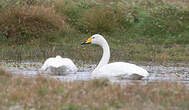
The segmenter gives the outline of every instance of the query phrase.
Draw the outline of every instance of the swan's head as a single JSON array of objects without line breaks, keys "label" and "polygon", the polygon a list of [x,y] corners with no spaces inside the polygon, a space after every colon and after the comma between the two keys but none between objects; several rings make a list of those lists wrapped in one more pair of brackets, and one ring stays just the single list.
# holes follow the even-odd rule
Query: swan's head
[{"label": "swan's head", "polygon": [[94,44],[101,45],[105,43],[106,43],[106,41],[102,35],[98,34],[95,34],[93,35],[89,38],[87,38],[89,39],[84,42],[80,44],[82,45],[87,44]]}]

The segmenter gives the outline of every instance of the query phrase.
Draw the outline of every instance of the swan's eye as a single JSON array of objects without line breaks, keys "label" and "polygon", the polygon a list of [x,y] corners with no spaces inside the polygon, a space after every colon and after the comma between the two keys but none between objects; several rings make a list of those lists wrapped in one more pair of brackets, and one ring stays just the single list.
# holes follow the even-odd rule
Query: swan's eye
[{"label": "swan's eye", "polygon": [[93,40],[95,37],[92,37]]}]

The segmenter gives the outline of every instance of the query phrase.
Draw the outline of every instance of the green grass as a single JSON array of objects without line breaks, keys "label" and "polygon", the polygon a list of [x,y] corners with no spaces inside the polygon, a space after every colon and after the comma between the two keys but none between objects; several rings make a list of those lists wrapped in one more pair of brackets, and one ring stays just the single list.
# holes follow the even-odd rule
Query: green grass
[{"label": "green grass", "polygon": [[[118,1],[110,0],[76,0],[43,0],[14,0],[10,1],[0,1],[0,35],[1,59],[17,59],[17,56],[21,56],[21,59],[26,59],[35,60],[55,55],[57,53],[66,57],[77,58],[82,60],[86,59],[87,60],[91,59],[92,61],[97,59],[101,55],[94,46],[88,47],[80,46],[80,42],[87,39],[90,36],[95,33],[99,33],[105,36],[109,43],[112,51],[113,59],[119,60],[119,58],[114,57],[120,54],[120,60],[133,60],[139,61],[141,60],[150,61],[158,61],[162,62],[171,61],[188,61],[189,27],[189,1],[180,1],[176,0],[172,1],[168,0],[164,1],[158,0],[141,0],[140,2],[136,0],[116,0]],[[51,52],[53,46],[57,48],[56,53]],[[20,51],[24,53],[19,55]]]},{"label": "green grass", "polygon": [[150,83],[146,85],[129,85],[121,86],[118,84],[112,84],[107,81],[109,80],[97,80],[85,81],[67,82],[63,82],[52,79],[45,78],[41,76],[37,76],[32,78],[25,78],[22,76],[12,76],[11,73],[1,69],[0,72],[0,109],[6,110],[10,108],[17,108],[26,110],[30,109],[47,110],[110,110],[108,109],[117,110],[124,110],[122,109],[135,110],[137,109],[144,110],[148,109],[153,110],[187,110],[189,106],[188,107],[189,96],[188,89],[183,84],[175,83],[168,83],[164,82],[158,83]]},{"label": "green grass", "polygon": [[[49,57],[60,55],[63,57],[67,57],[73,59],[77,64],[81,61],[84,63],[98,63],[101,57],[102,53],[101,48],[96,46],[89,45],[85,46],[81,46],[80,43],[83,40],[78,40],[73,43],[69,42],[66,44],[54,46],[39,47],[31,46],[6,47],[1,48],[0,51],[1,54],[0,59],[3,60],[24,61],[43,61]],[[111,49],[111,62],[114,61],[133,61],[138,62],[147,61],[155,63],[166,64],[171,62],[173,63],[182,62],[187,64],[188,60],[189,50],[188,44],[187,46],[173,45],[168,46],[166,45],[161,45],[141,44],[129,44],[115,45],[112,43],[110,43]],[[77,42],[77,44],[74,43]]]}]

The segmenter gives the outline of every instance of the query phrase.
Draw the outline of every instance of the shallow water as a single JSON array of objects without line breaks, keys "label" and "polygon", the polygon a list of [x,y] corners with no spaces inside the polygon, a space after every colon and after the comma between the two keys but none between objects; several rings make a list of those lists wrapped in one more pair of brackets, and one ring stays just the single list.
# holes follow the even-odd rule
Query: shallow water
[{"label": "shallow water", "polygon": [[[171,82],[179,82],[189,85],[189,69],[188,65],[178,66],[167,66],[151,64],[145,64],[149,66],[138,65],[140,66],[147,70],[150,74],[151,75],[147,78],[142,80],[113,80],[113,82],[118,82],[124,84],[134,84],[138,83],[141,84],[146,84],[149,82],[160,82],[164,81]],[[39,69],[42,65],[42,63],[38,62],[23,62],[19,63],[11,62],[2,62],[4,61],[0,62],[1,67],[2,67],[16,75],[23,75],[26,77],[32,77],[37,75],[40,73],[41,73]],[[95,67],[95,65],[89,65],[85,64],[85,65],[80,66],[78,72],[75,74],[70,74],[63,76],[59,76],[43,74],[42,75],[48,76],[48,77],[57,79],[58,80],[67,81],[86,80],[90,80],[91,78],[91,72]]]}]

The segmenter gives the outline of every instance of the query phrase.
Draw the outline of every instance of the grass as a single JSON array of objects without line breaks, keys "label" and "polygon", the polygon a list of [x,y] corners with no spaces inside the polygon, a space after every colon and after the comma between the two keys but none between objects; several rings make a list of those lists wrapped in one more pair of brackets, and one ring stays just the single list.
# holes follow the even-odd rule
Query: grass
[{"label": "grass", "polygon": [[30,6],[22,8],[19,7],[7,9],[5,10],[7,11],[1,10],[2,11],[0,16],[6,16],[0,20],[1,26],[1,31],[6,39],[8,39],[10,43],[22,44],[27,42],[25,41],[31,41],[35,39],[39,39],[40,37],[46,35],[44,34],[52,33],[56,31],[56,33],[60,31],[58,30],[63,30],[62,28],[67,26],[63,23],[63,18],[60,16],[56,15],[54,11],[50,8],[35,6]]},{"label": "grass", "polygon": [[[77,44],[73,43],[61,45],[42,47],[44,46],[35,47],[27,46],[7,47],[1,48],[0,51],[1,52],[0,59],[4,60],[21,61],[43,61],[49,57],[57,55],[59,55],[73,59],[75,63],[79,63],[81,61],[84,63],[98,63],[101,57],[102,53],[101,48],[99,47],[87,45],[88,46],[81,46],[80,43],[83,40],[78,40]],[[122,44],[121,46],[115,45],[112,43],[110,43],[111,51],[111,62],[114,61],[134,61],[140,63],[141,61],[145,61],[152,62],[156,64],[166,64],[171,62],[173,63],[182,62],[188,64],[187,62],[189,61],[188,57],[189,53],[189,48],[188,46],[176,45],[160,45],[140,44]]]},{"label": "grass", "polygon": [[158,83],[150,83],[146,85],[128,85],[122,86],[118,84],[112,84],[105,80],[78,81],[74,82],[64,82],[58,81],[54,79],[45,78],[41,76],[37,76],[32,78],[25,78],[22,76],[13,76],[8,72],[2,69],[0,71],[0,108],[5,110],[11,108],[17,108],[26,110],[30,109],[51,110],[110,110],[108,109],[117,110],[124,110],[122,109],[131,110],[144,110],[148,109],[153,110],[186,110],[189,108],[188,104],[189,100],[189,96],[188,89],[183,84],[175,83],[168,83],[164,82]]},{"label": "grass", "polygon": [[[26,59],[35,60],[52,56],[51,48],[54,47],[58,48],[55,53],[73,58],[77,57],[77,58],[82,60],[91,58],[92,61],[98,59],[100,51],[96,53],[96,47],[92,47],[85,49],[89,47],[82,47],[78,44],[90,36],[95,33],[99,33],[105,36],[111,46],[112,52],[112,57],[120,55],[120,60],[153,61],[158,61],[162,62],[171,61],[188,61],[188,47],[189,41],[188,39],[189,9],[188,5],[189,1],[167,0],[141,0],[140,2],[136,0],[116,0],[118,1],[110,0],[76,0],[43,0],[14,0],[10,1],[0,1],[0,35],[1,59],[15,59],[18,55],[22,59]],[[23,53],[19,55],[17,53],[21,49]],[[90,51],[86,55],[85,51]],[[58,49],[63,50],[63,52],[59,51]],[[34,50],[36,53],[32,54]],[[112,58],[118,60],[119,58]]]}]

